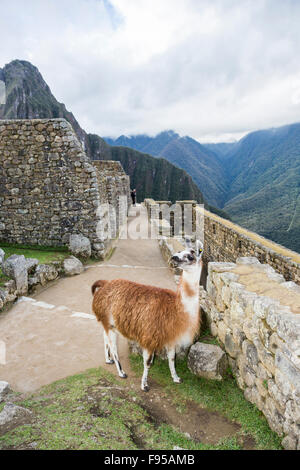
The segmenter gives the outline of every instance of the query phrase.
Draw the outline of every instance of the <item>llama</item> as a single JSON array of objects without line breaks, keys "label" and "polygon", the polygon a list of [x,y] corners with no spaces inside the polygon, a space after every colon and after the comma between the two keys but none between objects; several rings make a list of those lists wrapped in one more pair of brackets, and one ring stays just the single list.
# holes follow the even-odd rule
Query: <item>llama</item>
[{"label": "llama", "polygon": [[176,292],[170,290],[137,283],[122,279],[118,279],[110,281],[100,280],[95,282],[92,287],[93,301],[93,311],[98,321],[102,323],[104,330],[105,360],[109,364],[115,363],[120,378],[128,377],[121,367],[117,349],[117,331],[128,339],[138,342],[143,351],[144,370],[141,383],[141,388],[144,392],[149,390],[148,381],[148,373],[154,357],[154,353],[166,348],[171,375],[174,383],[182,383],[175,370],[175,350],[177,345],[187,347],[193,342],[194,338],[200,327],[199,300],[199,283],[201,274],[203,246],[200,241],[196,241],[196,252],[187,240],[187,248],[171,257],[173,265],[182,269],[182,275]]}]

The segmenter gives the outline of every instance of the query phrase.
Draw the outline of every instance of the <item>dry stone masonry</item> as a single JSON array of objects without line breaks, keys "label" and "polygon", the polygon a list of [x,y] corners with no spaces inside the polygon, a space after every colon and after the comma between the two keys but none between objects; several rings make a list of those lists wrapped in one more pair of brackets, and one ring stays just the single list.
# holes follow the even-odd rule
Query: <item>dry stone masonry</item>
[{"label": "dry stone masonry", "polygon": [[[80,234],[89,239],[93,256],[102,259],[110,244],[110,235],[106,226],[105,215],[98,209],[101,204],[108,202],[114,206],[117,217],[114,228],[114,234],[117,235],[119,220],[127,216],[127,205],[124,201],[129,201],[129,179],[125,174],[119,162],[91,162],[83,150],[70,124],[65,119],[38,119],[36,120],[18,120],[0,121],[0,241],[18,244],[54,246],[68,245],[71,233]],[[119,207],[118,195],[123,195],[123,205]]]},{"label": "dry stone masonry", "polygon": [[265,415],[271,428],[284,438],[283,445],[289,449],[300,449],[300,287],[292,282],[287,282],[268,265],[262,264],[255,258],[239,258],[236,263],[209,263],[208,267],[207,294],[202,290],[201,305],[208,317],[212,334],[218,337],[228,355],[229,362],[236,377],[238,385],[244,390],[245,397],[259,408]]},{"label": "dry stone masonry", "polygon": [[242,228],[205,210],[204,213],[204,236],[206,251],[206,257],[208,261],[235,262],[238,257],[256,257],[260,262],[268,264],[284,276],[286,280],[290,280],[295,282],[300,285],[300,255],[279,245]]},{"label": "dry stone masonry", "polygon": [[[284,276],[287,281],[293,281],[300,285],[300,255],[277,244],[244,229],[206,210],[194,201],[175,201],[178,208],[168,220],[164,220],[164,210],[162,209],[172,205],[169,201],[155,201],[152,199],[145,199],[144,203],[147,209],[149,218],[151,224],[158,228],[158,234],[167,238],[176,236],[179,240],[185,235],[190,235],[190,228],[191,226],[193,235],[204,242],[205,250],[205,261],[235,262],[238,257],[256,257],[260,262],[268,264]],[[184,222],[190,215],[192,213],[192,220],[188,227],[189,230],[185,231]],[[183,221],[182,230],[178,229],[179,225],[175,218],[179,218]]]},{"label": "dry stone masonry", "polygon": [[[300,286],[295,283],[299,281],[299,265],[282,254],[282,247],[278,246],[278,253],[244,235],[243,240],[238,226],[228,227],[227,221],[217,220],[214,215],[204,211],[204,248],[208,261],[208,276],[205,289],[200,285],[200,305],[210,327],[212,335],[217,337],[227,355],[227,359],[236,378],[238,386],[243,390],[246,398],[260,409],[265,416],[271,428],[282,437],[283,448],[300,451]],[[202,357],[206,358],[206,346],[198,342],[190,350],[188,361],[190,370],[197,375],[209,377],[206,364]],[[182,239],[168,236],[161,238],[159,242],[163,256],[167,262],[175,252],[183,249]],[[159,203],[148,199],[145,203],[149,216],[159,220]],[[238,256],[242,254],[253,254],[257,256]],[[215,368],[211,377],[216,378]],[[215,258],[217,262],[209,261]],[[181,274],[175,271],[175,275]]]}]

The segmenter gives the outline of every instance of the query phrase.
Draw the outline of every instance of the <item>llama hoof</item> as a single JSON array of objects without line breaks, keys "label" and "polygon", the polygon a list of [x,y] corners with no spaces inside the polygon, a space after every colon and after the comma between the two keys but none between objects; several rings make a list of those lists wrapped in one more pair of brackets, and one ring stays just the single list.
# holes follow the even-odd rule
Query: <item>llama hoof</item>
[{"label": "llama hoof", "polygon": [[177,379],[173,381],[175,382],[173,383],[178,384],[180,384],[184,381],[180,378]]},{"label": "llama hoof", "polygon": [[125,373],[121,375],[120,374],[120,378],[125,379],[127,378],[127,374]]},{"label": "llama hoof", "polygon": [[150,388],[147,384],[146,387],[145,385],[142,389],[142,391],[147,392],[149,392]]},{"label": "llama hoof", "polygon": [[112,365],[113,363],[114,365],[114,360],[109,360],[105,362],[107,363],[106,364]]}]

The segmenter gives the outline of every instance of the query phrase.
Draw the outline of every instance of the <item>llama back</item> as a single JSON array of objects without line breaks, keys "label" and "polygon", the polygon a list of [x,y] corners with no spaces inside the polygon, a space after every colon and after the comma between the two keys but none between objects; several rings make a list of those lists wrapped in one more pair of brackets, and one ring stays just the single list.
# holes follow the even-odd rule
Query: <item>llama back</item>
[{"label": "llama back", "polygon": [[136,340],[144,348],[150,351],[159,351],[175,337],[179,335],[181,330],[185,330],[188,318],[182,311],[178,295],[173,291],[156,287],[144,285],[121,279],[118,280],[108,281],[97,290],[94,297],[93,308],[98,320],[102,321],[104,328],[109,328],[112,323],[122,335],[131,340]]}]

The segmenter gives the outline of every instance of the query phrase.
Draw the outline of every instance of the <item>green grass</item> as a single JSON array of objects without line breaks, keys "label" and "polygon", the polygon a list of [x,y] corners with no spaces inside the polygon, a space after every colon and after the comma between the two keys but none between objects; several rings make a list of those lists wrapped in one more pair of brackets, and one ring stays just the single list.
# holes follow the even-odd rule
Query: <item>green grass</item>
[{"label": "green grass", "polygon": [[29,396],[18,404],[26,407],[32,411],[34,417],[30,423],[15,428],[0,437],[0,449],[26,449],[30,448],[54,450],[65,449],[104,449],[135,450],[140,448],[167,450],[177,446],[187,449],[203,450],[216,449],[241,449],[235,437],[225,439],[214,445],[205,445],[188,438],[169,425],[157,423],[143,407],[138,396],[121,381],[102,369],[93,369],[54,383]]},{"label": "green grass", "polygon": [[[77,449],[134,450],[139,449],[168,450],[178,446],[184,449],[197,450],[238,450],[242,448],[243,437],[250,436],[256,441],[256,449],[281,450],[280,439],[269,427],[262,413],[253,405],[245,400],[243,394],[230,374],[221,382],[198,378],[189,372],[185,361],[179,361],[177,365],[178,372],[185,382],[175,388],[169,373],[167,361],[156,359],[149,375],[162,387],[161,392],[166,394],[184,415],[186,402],[191,401],[213,412],[218,412],[233,422],[239,423],[242,429],[234,435],[221,440],[215,445],[201,443],[189,438],[171,425],[159,422],[143,404],[142,398],[132,390],[128,388],[128,384],[102,369],[92,369],[56,382],[22,399],[18,398],[18,404],[33,411],[33,418],[31,422],[12,429],[0,437],[0,449],[26,449],[30,448],[55,450],[64,449]],[[142,358],[132,355],[130,359],[133,371],[140,375],[142,371]]]},{"label": "green grass", "polygon": [[[218,412],[230,420],[235,422],[241,425],[242,433],[252,436],[255,440],[258,449],[281,449],[280,439],[277,434],[270,429],[265,418],[255,405],[252,404],[245,399],[243,393],[238,387],[229,370],[226,378],[222,381],[207,380],[193,375],[187,368],[186,360],[182,361],[177,361],[177,371],[179,376],[183,379],[183,383],[178,387],[174,388],[170,375],[167,362],[156,358],[155,363],[151,369],[149,376],[164,387],[165,391],[172,395],[173,400],[177,402],[182,407],[184,401],[191,400],[199,404],[200,406],[209,410]],[[143,369],[142,360],[139,356],[131,356],[130,359],[133,370],[140,375]]]},{"label": "green grass", "polygon": [[6,258],[14,254],[20,255],[24,255],[25,257],[38,259],[40,263],[48,263],[52,261],[59,261],[64,259],[68,254],[68,250],[66,249],[55,248],[45,247],[31,247],[24,245],[25,246],[13,245],[6,245],[1,242],[0,247],[5,253],[5,258]]},{"label": "green grass", "polygon": [[[38,246],[18,245],[12,245],[5,243],[0,242],[0,247],[5,253],[5,259],[10,257],[12,255],[23,255],[27,258],[36,258],[40,264],[45,264],[50,263],[53,261],[63,261],[68,255],[67,249],[64,247],[42,247]],[[4,285],[9,279],[2,271],[0,267],[0,287]]]},{"label": "green grass", "polygon": [[202,332],[201,333],[201,338],[198,339],[203,343],[207,344],[211,344],[221,346],[219,341],[217,337],[212,336],[211,332],[210,332],[209,328],[207,328]]},{"label": "green grass", "polygon": [[[63,261],[68,255],[67,249],[63,247],[35,247],[24,245],[12,245],[4,243],[0,243],[0,247],[5,253],[5,259],[9,257],[14,254],[23,255],[27,258],[34,258],[38,259],[39,263],[44,264],[50,263],[54,261]],[[0,286],[4,286],[2,285],[10,279],[6,276],[5,276],[0,267]]]},{"label": "green grass", "polygon": [[[14,254],[23,255],[27,258],[37,258],[40,264],[48,264],[52,262],[58,261],[62,261],[70,255],[67,247],[54,247],[44,246],[14,245],[1,242],[0,247],[5,253],[5,259],[9,257]],[[0,266],[0,287],[4,285],[10,278],[4,275]],[[100,263],[100,261],[94,258],[90,258],[87,260],[82,260],[84,265],[90,265],[96,263]],[[116,248],[111,248],[106,257],[106,260],[110,259],[114,252]]]}]

